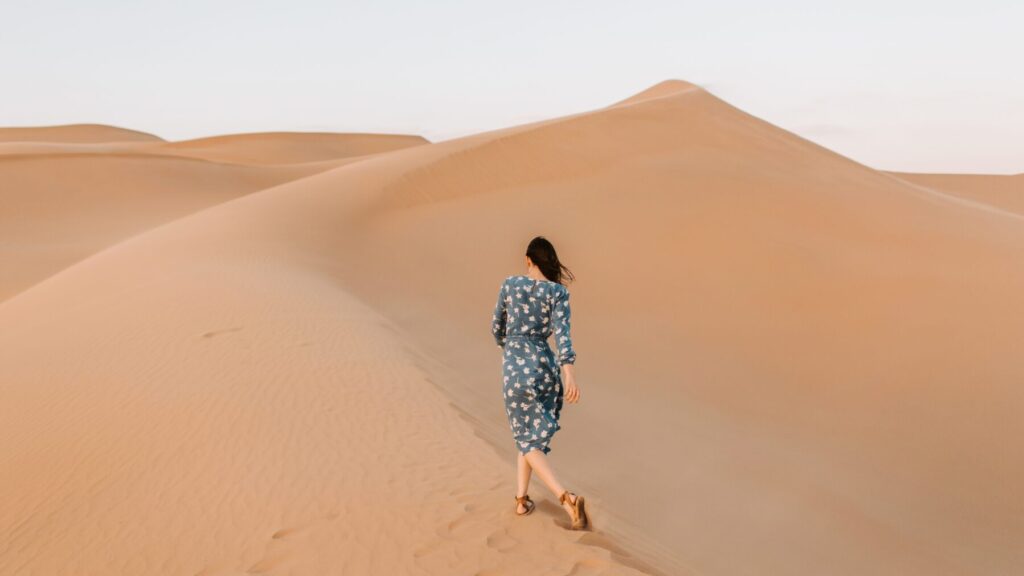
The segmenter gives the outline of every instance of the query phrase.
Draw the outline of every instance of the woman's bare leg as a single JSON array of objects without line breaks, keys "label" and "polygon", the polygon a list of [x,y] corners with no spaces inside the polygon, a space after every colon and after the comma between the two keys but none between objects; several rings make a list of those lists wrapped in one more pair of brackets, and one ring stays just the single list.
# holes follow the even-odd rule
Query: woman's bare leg
[{"label": "woman's bare leg", "polygon": [[[516,496],[523,496],[527,493],[532,472],[532,467],[521,452],[517,452],[517,489]],[[521,513],[525,512],[525,507],[522,503],[517,506],[517,512]]]},{"label": "woman's bare leg", "polygon": [[[540,449],[534,449],[527,452],[525,459],[529,465],[537,474],[552,492],[555,496],[559,496],[566,490],[556,477],[548,462],[545,454]],[[562,505],[571,518],[573,515],[572,505],[567,501]],[[569,498],[574,501],[574,495]]]}]

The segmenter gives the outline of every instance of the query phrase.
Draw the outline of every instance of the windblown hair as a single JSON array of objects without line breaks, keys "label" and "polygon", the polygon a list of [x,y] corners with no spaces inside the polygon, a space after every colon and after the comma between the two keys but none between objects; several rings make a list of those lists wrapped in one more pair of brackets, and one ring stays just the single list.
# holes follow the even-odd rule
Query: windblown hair
[{"label": "windblown hair", "polygon": [[548,280],[562,284],[564,279],[572,282],[575,278],[571,271],[560,262],[554,247],[547,239],[542,236],[537,236],[529,243],[526,254]]}]

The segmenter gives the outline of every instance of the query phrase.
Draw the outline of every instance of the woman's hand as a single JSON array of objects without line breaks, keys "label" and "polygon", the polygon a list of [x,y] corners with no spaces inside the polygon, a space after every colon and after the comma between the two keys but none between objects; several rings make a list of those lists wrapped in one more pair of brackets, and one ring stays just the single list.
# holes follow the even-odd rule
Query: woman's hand
[{"label": "woman's hand", "polygon": [[564,364],[562,367],[562,382],[564,386],[564,397],[567,402],[572,403],[578,402],[580,398],[580,390],[575,381],[574,372],[574,368],[572,364]]}]

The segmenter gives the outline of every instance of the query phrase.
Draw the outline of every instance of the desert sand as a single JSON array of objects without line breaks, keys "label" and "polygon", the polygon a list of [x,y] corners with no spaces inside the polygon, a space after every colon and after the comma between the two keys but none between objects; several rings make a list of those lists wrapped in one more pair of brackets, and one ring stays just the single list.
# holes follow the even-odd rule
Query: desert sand
[{"label": "desert sand", "polygon": [[[0,243],[4,275],[0,283],[0,494],[0,573],[5,574],[965,574],[1010,574],[1024,571],[1024,453],[1021,449],[1024,369],[1024,180],[1020,177],[901,174],[876,171],[745,113],[692,84],[671,79],[601,109],[434,143],[406,135],[232,136],[185,143],[130,139],[122,129],[8,131],[0,148]],[[500,358],[488,328],[498,286],[506,275],[522,273],[525,245],[537,233],[550,238],[578,279],[570,286],[581,403],[567,407],[549,457],[569,488],[588,496],[591,530],[571,532],[554,496],[535,478],[530,491],[540,506],[529,518],[513,516],[514,451],[500,396]]]}]

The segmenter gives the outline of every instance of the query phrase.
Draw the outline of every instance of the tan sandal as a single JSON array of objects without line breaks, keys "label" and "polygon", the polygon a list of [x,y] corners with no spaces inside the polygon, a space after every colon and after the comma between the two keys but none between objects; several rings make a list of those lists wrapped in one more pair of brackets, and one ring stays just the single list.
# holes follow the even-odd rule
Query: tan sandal
[{"label": "tan sandal", "polygon": [[576,500],[570,501],[569,498],[570,493],[567,489],[559,497],[560,504],[569,503],[573,510],[572,529],[577,530],[585,528],[588,523],[588,519],[585,510],[584,496],[574,495]]},{"label": "tan sandal", "polygon": [[[529,495],[525,495],[520,497],[515,497],[516,503],[515,511],[516,515],[523,516],[530,515],[528,514],[532,513],[535,507],[535,503],[531,499]],[[521,513],[518,511],[518,507],[521,503],[525,507],[525,511]]]}]

